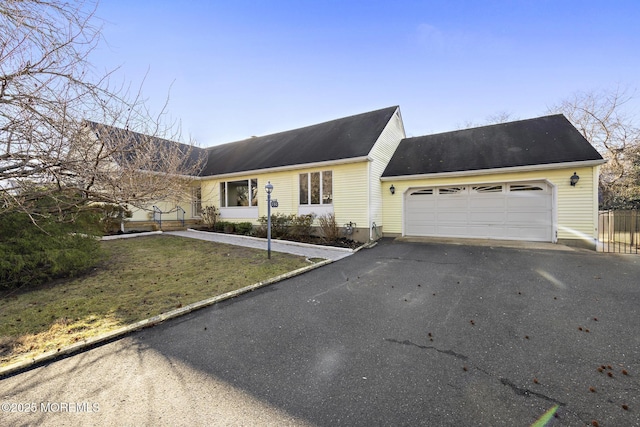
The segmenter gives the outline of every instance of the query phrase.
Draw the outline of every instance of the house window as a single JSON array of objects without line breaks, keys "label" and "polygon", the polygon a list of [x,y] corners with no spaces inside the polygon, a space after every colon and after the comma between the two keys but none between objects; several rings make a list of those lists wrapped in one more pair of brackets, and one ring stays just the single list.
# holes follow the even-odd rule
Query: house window
[{"label": "house window", "polygon": [[254,207],[258,206],[257,191],[257,179],[251,179],[247,180],[222,182],[220,185],[220,207]]},{"label": "house window", "polygon": [[192,217],[196,217],[200,216],[202,211],[202,207],[201,188],[199,187],[191,187],[191,205]]},{"label": "house window", "polygon": [[300,205],[328,205],[332,204],[332,171],[323,171],[321,172],[303,173],[299,175]]}]

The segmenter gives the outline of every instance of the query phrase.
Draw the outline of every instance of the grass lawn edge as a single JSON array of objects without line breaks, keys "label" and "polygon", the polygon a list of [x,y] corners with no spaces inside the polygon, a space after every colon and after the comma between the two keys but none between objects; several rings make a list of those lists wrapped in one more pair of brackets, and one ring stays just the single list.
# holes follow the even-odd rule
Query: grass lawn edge
[{"label": "grass lawn edge", "polygon": [[333,260],[325,260],[256,283],[203,300],[148,318],[100,335],[85,339],[80,342],[38,355],[30,359],[14,363],[0,368],[0,379],[37,367],[60,358],[78,353],[115,340],[138,330],[154,326],[160,323],[192,312],[255,290],[307,272],[334,262]]}]

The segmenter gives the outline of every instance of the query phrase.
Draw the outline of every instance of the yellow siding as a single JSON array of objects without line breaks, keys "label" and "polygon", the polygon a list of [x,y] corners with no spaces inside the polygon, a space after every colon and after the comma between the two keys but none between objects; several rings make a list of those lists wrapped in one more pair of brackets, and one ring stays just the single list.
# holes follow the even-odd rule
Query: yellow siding
[{"label": "yellow siding", "polygon": [[200,181],[202,202],[202,207],[210,206],[220,207],[219,198],[219,185],[220,181],[213,179],[209,179]]},{"label": "yellow siding", "polygon": [[147,221],[151,219],[150,215],[150,211],[145,209],[146,210],[135,208],[130,208],[132,212],[132,218],[130,218],[130,221]]},{"label": "yellow siding", "polygon": [[130,221],[148,221],[152,219],[153,207],[155,205],[163,212],[171,212],[162,215],[162,220],[173,220],[177,219],[176,212],[176,206],[179,206],[186,211],[184,218],[188,219],[192,218],[191,193],[191,189],[187,188],[184,192],[178,199],[171,201],[159,201],[152,203],[143,209],[135,208],[130,208],[133,214],[133,215]]},{"label": "yellow siding", "polygon": [[[403,230],[403,197],[408,188],[417,187],[451,185],[478,183],[490,183],[545,180],[552,184],[555,189],[554,210],[556,222],[558,239],[593,241],[597,236],[597,173],[598,167],[566,168],[542,171],[517,172],[485,175],[451,177],[390,181],[381,182],[383,189],[387,189],[393,184],[396,189],[395,195],[391,195],[389,191],[383,191],[383,224],[385,233],[401,234]],[[569,178],[575,171],[580,177],[580,182],[574,187],[570,186]]]},{"label": "yellow siding", "polygon": [[[298,215],[299,199],[299,174],[332,170],[333,184],[333,205],[337,220],[339,225],[352,221],[366,226],[368,218],[366,214],[367,202],[367,168],[368,162],[363,162],[325,166],[313,168],[304,168],[293,170],[268,173],[256,173],[248,175],[239,175],[222,179],[205,179],[201,180],[202,196],[202,206],[213,205],[220,208],[220,182],[250,179],[258,179],[258,217],[267,216],[267,208],[265,186],[269,180],[274,188],[271,197],[278,200],[278,208],[272,209],[272,213],[293,214]],[[228,217],[223,220],[239,222],[249,221],[258,225],[258,218],[251,219]]]},{"label": "yellow siding", "polygon": [[341,226],[349,222],[355,222],[359,228],[368,228],[368,222],[369,218],[367,213],[369,200],[368,190],[369,186],[368,177],[369,162],[361,162],[357,163],[341,165],[334,168],[333,187],[334,185],[334,211],[337,223]]},{"label": "yellow siding", "polygon": [[[370,227],[375,223],[380,227],[383,222],[383,198],[384,186],[379,185],[381,176],[388,163],[395,152],[401,140],[405,138],[405,134],[399,109],[398,109],[381,134],[370,153],[372,160],[369,170],[370,201],[370,217],[367,226]],[[386,189],[388,193],[388,186]]]},{"label": "yellow siding", "polygon": [[[597,180],[598,178],[597,167],[592,168],[570,169],[561,171],[566,175],[564,181],[560,180],[561,185],[557,186],[558,220],[558,239],[584,240],[588,239],[592,240],[597,238],[597,217],[598,195]],[[574,171],[580,176],[580,180],[575,187],[570,186],[568,178],[572,175]]]}]

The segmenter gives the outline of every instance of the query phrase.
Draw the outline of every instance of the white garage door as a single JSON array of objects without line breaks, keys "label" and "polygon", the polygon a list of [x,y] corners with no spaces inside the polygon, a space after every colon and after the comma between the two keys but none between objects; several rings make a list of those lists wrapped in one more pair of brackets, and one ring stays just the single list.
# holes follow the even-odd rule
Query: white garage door
[{"label": "white garage door", "polygon": [[464,237],[540,241],[552,241],[552,190],[549,185],[543,182],[528,182],[526,183],[512,183],[422,188],[411,189],[405,193],[405,235],[417,236]]}]

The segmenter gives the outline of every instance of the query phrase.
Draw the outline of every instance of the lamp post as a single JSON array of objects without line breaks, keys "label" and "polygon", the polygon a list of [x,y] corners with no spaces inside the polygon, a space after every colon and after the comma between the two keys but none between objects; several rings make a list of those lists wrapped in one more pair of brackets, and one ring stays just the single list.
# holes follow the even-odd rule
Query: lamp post
[{"label": "lamp post", "polygon": [[272,258],[271,257],[271,193],[273,190],[273,186],[269,180],[266,186],[265,184],[265,189],[267,193],[267,201],[268,213],[267,230],[268,250],[268,259]]}]

